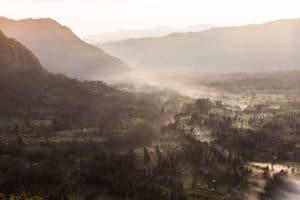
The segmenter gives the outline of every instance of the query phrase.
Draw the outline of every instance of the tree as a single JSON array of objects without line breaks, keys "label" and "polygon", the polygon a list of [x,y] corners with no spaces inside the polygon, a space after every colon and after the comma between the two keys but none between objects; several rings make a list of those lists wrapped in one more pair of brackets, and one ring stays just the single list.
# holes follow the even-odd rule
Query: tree
[{"label": "tree", "polygon": [[145,163],[149,163],[150,161],[150,155],[147,148],[145,146],[144,148],[144,161]]}]

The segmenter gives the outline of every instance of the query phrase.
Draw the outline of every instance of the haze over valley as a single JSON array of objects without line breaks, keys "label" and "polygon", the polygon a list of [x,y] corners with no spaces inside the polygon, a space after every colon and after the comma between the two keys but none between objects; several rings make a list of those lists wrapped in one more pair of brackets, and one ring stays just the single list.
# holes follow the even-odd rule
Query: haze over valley
[{"label": "haze over valley", "polygon": [[0,200],[194,200],[198,199],[215,200],[299,200],[300,162],[300,41],[298,36],[300,32],[299,7],[293,0],[271,2],[229,0],[225,2],[200,0],[173,1],[143,0],[110,1],[102,0],[46,0],[42,1],[30,0],[5,0],[0,3],[4,17],[0,17]]}]

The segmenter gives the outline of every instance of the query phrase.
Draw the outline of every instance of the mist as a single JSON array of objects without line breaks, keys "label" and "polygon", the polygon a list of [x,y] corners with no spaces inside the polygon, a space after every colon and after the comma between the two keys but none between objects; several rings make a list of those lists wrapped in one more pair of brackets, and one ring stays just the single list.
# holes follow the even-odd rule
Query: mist
[{"label": "mist", "polygon": [[[0,200],[97,200],[101,199],[118,200],[187,200],[196,199],[219,200],[297,200],[300,195],[300,36],[299,6],[295,0],[270,2],[229,0],[225,2],[198,0],[177,1],[119,0],[37,1],[5,0],[0,2],[4,17],[0,17]],[[82,35],[93,35],[86,38]]]}]

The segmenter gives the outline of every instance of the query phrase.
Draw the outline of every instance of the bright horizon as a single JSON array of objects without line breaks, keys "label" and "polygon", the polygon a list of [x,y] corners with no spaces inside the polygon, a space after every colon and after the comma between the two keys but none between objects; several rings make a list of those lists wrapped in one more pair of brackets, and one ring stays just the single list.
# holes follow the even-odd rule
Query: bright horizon
[{"label": "bright horizon", "polygon": [[225,1],[211,0],[113,0],[0,0],[0,15],[5,17],[14,19],[31,18],[52,18],[58,21],[58,22],[71,28],[74,32],[82,37],[88,35],[105,32],[117,31],[121,29],[149,29],[161,26],[182,27],[199,24],[212,24],[216,26],[230,26],[259,23],[280,19],[295,18],[299,18],[300,3],[296,0],[279,0],[275,1],[265,0],[251,0],[246,1],[240,0],[229,0]]}]

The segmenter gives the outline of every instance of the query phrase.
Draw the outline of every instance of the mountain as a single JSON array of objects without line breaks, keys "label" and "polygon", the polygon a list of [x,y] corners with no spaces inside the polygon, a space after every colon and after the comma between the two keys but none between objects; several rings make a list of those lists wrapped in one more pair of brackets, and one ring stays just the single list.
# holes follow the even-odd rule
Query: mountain
[{"label": "mountain", "polygon": [[31,51],[27,50],[25,46],[13,39],[8,39],[0,30],[0,69],[2,73],[14,73],[18,71],[33,71],[40,72],[44,71],[38,59],[33,55]]},{"label": "mountain", "polygon": [[9,39],[0,30],[0,109],[1,111],[0,116],[8,117],[9,116],[22,116],[26,115],[33,116],[64,116],[80,117],[89,113],[95,113],[95,115],[103,117],[120,111],[120,102],[126,102],[125,96],[120,92],[100,81],[89,81],[81,82],[67,77],[63,75],[52,74],[43,68],[38,59],[34,54],[23,45],[14,39]]},{"label": "mountain", "polygon": [[78,37],[67,27],[61,25],[57,22],[51,19],[33,19],[13,20],[4,18],[0,18],[0,28],[5,34],[18,40],[32,51],[39,59],[42,65],[49,71],[57,73],[63,73],[69,76],[81,79],[98,79],[109,75],[113,75],[127,70],[129,68],[119,59],[111,56],[100,49],[84,42]]},{"label": "mountain", "polygon": [[175,28],[167,26],[163,26],[152,29],[128,30],[121,30],[113,32],[106,32],[88,36],[84,39],[88,42],[94,44],[108,42],[118,41],[128,39],[140,38],[149,37],[161,37],[176,32],[198,32],[206,30],[214,26],[211,25],[201,24],[200,25],[196,25],[180,28]]},{"label": "mountain", "polygon": [[118,56],[132,66],[154,70],[177,70],[218,72],[255,72],[290,69],[300,69],[300,19],[292,19],[290,20],[281,20],[260,24],[235,27],[223,27],[213,28],[202,32],[192,33],[175,33],[164,37],[156,38],[131,39],[118,42],[108,43],[99,45],[108,52]]}]

